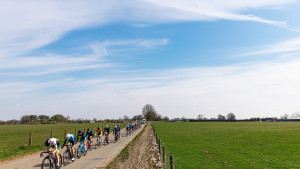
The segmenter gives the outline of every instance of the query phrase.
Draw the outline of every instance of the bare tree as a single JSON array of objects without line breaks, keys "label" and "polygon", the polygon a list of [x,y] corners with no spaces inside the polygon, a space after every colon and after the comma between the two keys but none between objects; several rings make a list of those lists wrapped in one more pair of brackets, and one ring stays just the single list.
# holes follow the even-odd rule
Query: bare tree
[{"label": "bare tree", "polygon": [[289,115],[287,114],[285,114],[281,116],[280,119],[284,119],[284,120],[288,119]]},{"label": "bare tree", "polygon": [[217,120],[223,121],[226,120],[225,116],[224,116],[220,114],[217,116]]},{"label": "bare tree", "polygon": [[197,120],[204,120],[205,116],[202,114],[200,114],[197,116]]},{"label": "bare tree", "polygon": [[236,117],[234,113],[228,113],[227,116],[227,120],[236,120]]},{"label": "bare tree", "polygon": [[126,115],[124,115],[123,118],[124,121],[128,121],[129,119],[130,118]]},{"label": "bare tree", "polygon": [[169,121],[170,120],[169,117],[165,116],[163,117],[163,121]]},{"label": "bare tree", "polygon": [[143,107],[142,112],[143,116],[145,117],[147,121],[151,121],[156,119],[157,118],[157,114],[154,108],[151,104],[147,104]]}]

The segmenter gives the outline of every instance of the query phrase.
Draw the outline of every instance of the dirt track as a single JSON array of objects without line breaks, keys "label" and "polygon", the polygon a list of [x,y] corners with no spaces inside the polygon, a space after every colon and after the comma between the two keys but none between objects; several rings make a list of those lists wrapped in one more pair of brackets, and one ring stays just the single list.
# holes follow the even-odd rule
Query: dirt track
[{"label": "dirt track", "polygon": [[[101,145],[101,148],[99,148],[95,150],[88,151],[87,155],[82,157],[79,159],[76,158],[74,162],[66,166],[61,167],[64,169],[79,169],[85,168],[89,169],[94,168],[103,168],[107,165],[120,153],[122,149],[126,147],[126,145],[130,143],[135,136],[143,130],[141,129],[140,129],[135,132],[131,135],[127,137],[126,136],[124,128],[121,132],[121,136],[122,136],[120,141],[116,143],[113,142],[113,136],[111,133],[110,140],[110,144],[106,146]],[[39,153],[35,153],[35,154],[21,158],[1,164],[0,165],[0,169],[22,169],[41,168],[41,165],[43,158],[39,157]],[[66,150],[62,150],[61,153],[62,153]],[[143,129],[144,125],[142,125]]]},{"label": "dirt track", "polygon": [[112,169],[127,168],[127,169],[142,168],[163,168],[161,163],[160,160],[159,150],[155,138],[153,134],[152,126],[149,124],[145,129],[143,133],[135,143],[129,148],[127,158],[123,159],[125,160],[120,159],[117,163],[112,166]]}]

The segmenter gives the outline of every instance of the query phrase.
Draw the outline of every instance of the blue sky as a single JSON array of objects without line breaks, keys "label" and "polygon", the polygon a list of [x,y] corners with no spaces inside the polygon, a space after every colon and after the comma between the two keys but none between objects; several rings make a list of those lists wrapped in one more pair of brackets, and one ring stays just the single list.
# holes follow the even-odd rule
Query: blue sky
[{"label": "blue sky", "polygon": [[140,114],[143,106],[148,103],[153,104],[159,114],[173,118],[178,117],[196,118],[199,113],[208,118],[215,117],[219,114],[235,113],[238,119],[255,117],[280,116],[286,113],[291,114],[300,110],[299,102],[300,68],[300,26],[299,13],[300,2],[296,0],[249,0],[239,1],[189,0],[185,1],[173,0],[134,0],[125,2],[115,0],[109,1],[29,1],[16,1],[0,2],[0,18],[2,22],[0,30],[0,106],[1,120],[17,119],[26,114],[41,114],[52,115],[58,113],[75,118],[116,118]]}]

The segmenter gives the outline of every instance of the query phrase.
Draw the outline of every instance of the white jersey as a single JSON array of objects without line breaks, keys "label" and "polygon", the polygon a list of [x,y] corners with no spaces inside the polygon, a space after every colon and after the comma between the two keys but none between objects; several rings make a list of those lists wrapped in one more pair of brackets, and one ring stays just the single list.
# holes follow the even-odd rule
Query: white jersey
[{"label": "white jersey", "polygon": [[53,138],[49,138],[51,139],[48,139],[48,143],[50,143],[49,147],[50,146],[54,146],[52,147],[57,149],[58,148],[58,144],[56,143],[58,143],[57,139]]}]

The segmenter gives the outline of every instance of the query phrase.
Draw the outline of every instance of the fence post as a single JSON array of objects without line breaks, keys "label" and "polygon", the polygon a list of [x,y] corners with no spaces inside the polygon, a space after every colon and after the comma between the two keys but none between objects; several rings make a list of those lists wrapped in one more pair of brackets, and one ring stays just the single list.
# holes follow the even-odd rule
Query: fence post
[{"label": "fence post", "polygon": [[174,163],[173,158],[174,157],[170,156],[170,168],[173,169],[174,169]]},{"label": "fence post", "polygon": [[32,133],[30,131],[29,142],[29,146],[33,145],[32,144]]},{"label": "fence post", "polygon": [[53,136],[53,131],[51,129],[50,138],[54,137]]},{"label": "fence post", "polygon": [[160,143],[160,139],[158,139],[159,154],[161,155],[161,148]]},{"label": "fence post", "polygon": [[66,137],[66,129],[65,132],[64,137]]},{"label": "fence post", "polygon": [[165,146],[163,146],[163,167],[165,167]]}]

